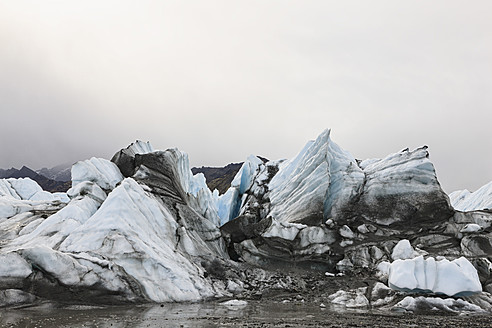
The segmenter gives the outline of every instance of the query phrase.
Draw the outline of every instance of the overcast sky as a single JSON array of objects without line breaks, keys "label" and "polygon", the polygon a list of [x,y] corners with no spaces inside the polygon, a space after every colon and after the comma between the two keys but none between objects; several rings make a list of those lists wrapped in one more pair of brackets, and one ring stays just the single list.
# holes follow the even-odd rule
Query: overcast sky
[{"label": "overcast sky", "polygon": [[442,185],[447,192],[465,188],[474,190],[492,179],[492,1],[339,1],[229,1],[50,1],[0,0],[0,168],[26,165],[35,169],[97,156],[109,158],[118,150],[136,139],[149,140],[158,149],[177,147],[189,153],[191,164],[219,166],[244,160],[250,153],[272,159],[290,158],[326,128],[332,128],[332,139],[359,159],[382,157],[407,147],[414,148],[427,144]]}]

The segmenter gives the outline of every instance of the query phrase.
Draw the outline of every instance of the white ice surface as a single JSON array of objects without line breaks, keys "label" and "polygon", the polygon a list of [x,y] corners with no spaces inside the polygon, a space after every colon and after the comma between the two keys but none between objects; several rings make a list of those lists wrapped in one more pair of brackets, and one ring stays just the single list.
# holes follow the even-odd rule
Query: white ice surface
[{"label": "white ice surface", "polygon": [[285,222],[280,222],[274,219],[273,218],[272,223],[262,235],[263,237],[268,238],[279,238],[291,241],[295,239],[301,229],[307,228],[307,226],[302,224],[298,224]]},{"label": "white ice surface", "polygon": [[92,157],[91,159],[75,163],[72,167],[71,173],[72,179],[72,186],[75,186],[80,183],[86,181],[90,181],[95,183],[103,189],[110,190],[114,188],[119,182],[123,180],[123,177],[117,166],[112,162],[105,159]]},{"label": "white ice surface", "polygon": [[231,307],[239,306],[242,307],[247,305],[248,303],[248,302],[244,300],[240,300],[235,299],[231,300],[220,303],[221,305]]},{"label": "white ice surface", "polygon": [[130,151],[133,155],[138,154],[144,154],[154,152],[154,149],[150,143],[151,142],[144,142],[140,140],[138,140],[133,143],[127,148],[127,151]]},{"label": "white ice surface", "polygon": [[231,183],[231,187],[238,187],[241,195],[252,186],[254,179],[256,176],[258,168],[263,162],[261,159],[253,155],[250,155],[241,167],[235,176]]},{"label": "white ice surface", "polygon": [[39,186],[37,182],[29,178],[10,178],[8,179],[0,179],[0,197],[7,197],[19,200],[28,200],[36,202],[51,202],[56,200],[64,202],[70,201],[65,193],[52,193],[45,191]]},{"label": "white ice surface", "polygon": [[177,156],[176,161],[177,175],[182,188],[186,194],[188,202],[187,203],[201,215],[216,225],[220,225],[219,218],[217,200],[207,186],[205,176],[201,173],[193,175],[189,165],[189,159],[188,154],[177,149],[173,149],[173,153]]},{"label": "white ice surface", "polygon": [[11,179],[7,179],[11,186],[19,196],[23,200],[30,200],[36,193],[44,191],[42,189],[36,182],[29,178],[21,178],[17,179],[13,178],[9,178]]},{"label": "white ice surface", "polygon": [[414,312],[420,309],[429,311],[427,310],[450,312],[454,313],[465,312],[485,312],[482,308],[476,305],[460,299],[446,298],[446,299],[431,297],[422,297],[424,296],[415,297],[407,296],[393,307],[394,311],[395,310],[405,309],[403,310]]},{"label": "white ice surface", "polygon": [[362,287],[357,289],[348,291],[340,290],[333,294],[328,297],[328,299],[331,303],[344,306],[348,308],[352,308],[365,307],[369,306],[369,301],[365,295],[367,291],[367,287]]},{"label": "white ice surface", "polygon": [[13,178],[7,179],[0,179],[0,219],[9,218],[21,213],[30,211],[34,209],[41,209],[50,203],[55,201],[68,202],[69,199],[66,193],[56,193],[52,194],[43,190],[36,182],[29,178],[21,178],[17,179]]},{"label": "white ice surface", "polygon": [[21,256],[14,252],[9,252],[11,253],[6,253],[0,254],[0,279],[7,278],[5,277],[16,279],[23,279],[27,277],[32,273],[32,269],[30,264]]},{"label": "white ice surface", "polygon": [[468,190],[463,190],[452,192],[449,196],[451,204],[455,209],[464,212],[477,210],[492,209],[492,181],[473,192],[469,192]]},{"label": "white ice surface", "polygon": [[342,149],[330,139],[330,130],[326,130],[314,141],[308,142],[298,155],[292,159],[281,164],[278,172],[269,183],[271,206],[270,215],[280,221],[287,222],[294,222],[314,216],[322,215],[326,218],[336,213],[337,209],[342,206],[352,197],[356,194],[364,178],[364,175],[351,155]]},{"label": "white ice surface", "polygon": [[[428,158],[428,152],[426,146],[412,151],[406,149],[398,153],[391,154],[383,159],[372,159],[361,162],[359,166],[363,168],[366,177],[366,181],[364,187],[364,201],[370,205],[373,203],[378,205],[378,198],[396,195],[413,194],[434,194],[442,192],[436,176],[435,170],[433,165]],[[393,222],[398,220],[398,218],[393,218]],[[393,223],[389,220],[386,224]]]},{"label": "white ice surface", "polygon": [[393,260],[397,260],[410,259],[417,257],[419,255],[413,248],[408,240],[404,239],[398,242],[393,249],[392,254],[391,256]]},{"label": "white ice surface", "polygon": [[19,200],[14,198],[8,197],[0,197],[0,219],[9,218],[14,216],[14,215],[29,211],[33,209],[33,203],[29,201]]},{"label": "white ice surface", "polygon": [[[110,259],[141,284],[147,297],[152,300],[160,302],[171,301],[186,301],[197,300],[214,295],[213,287],[205,281],[202,269],[191,262],[183,254],[183,250],[188,247],[182,244],[193,239],[184,228],[179,232],[181,242],[177,238],[177,232],[178,225],[170,212],[131,178],[127,178],[116,188],[109,195],[101,207],[85,224],[74,231],[63,242],[60,247],[60,251],[67,252],[83,252],[95,254],[101,257]],[[200,244],[194,244],[193,247],[200,247]],[[207,251],[202,246],[202,253]]]},{"label": "white ice surface", "polygon": [[451,261],[445,259],[437,261],[433,258],[424,259],[421,255],[413,259],[399,260],[392,262],[389,272],[389,286],[393,289],[408,292],[430,292],[444,294],[449,296],[460,295],[474,294],[482,291],[482,287],[476,270],[470,262],[464,257]]},{"label": "white ice surface", "polygon": [[61,242],[75,230],[84,224],[97,210],[106,197],[106,195],[99,186],[91,182],[82,182],[68,191],[72,198],[69,204],[54,214],[42,221],[35,229],[28,233],[23,233],[10,244],[9,248],[15,249],[20,247],[25,248],[34,247],[40,245],[44,245],[48,247],[53,247]]},{"label": "white ice surface", "polygon": [[469,223],[471,224],[466,224],[460,231],[460,232],[465,233],[471,233],[478,232],[482,230],[482,228],[480,225],[473,223]]},{"label": "white ice surface", "polygon": [[[207,220],[190,227],[185,222],[177,223],[173,213],[157,198],[132,179],[128,178],[121,182],[107,197],[104,191],[94,182],[86,181],[79,183],[68,191],[71,198],[70,203],[54,214],[45,219],[41,218],[34,220],[23,228],[17,237],[11,238],[0,250],[0,277],[3,282],[12,281],[19,283],[32,273],[31,265],[45,272],[65,286],[88,287],[96,285],[109,291],[120,293],[131,300],[136,286],[141,289],[142,295],[149,300],[160,302],[177,301],[195,301],[226,293],[204,277],[205,273],[202,268],[191,260],[191,256],[212,256],[216,250],[209,247],[206,241],[201,239],[202,234],[211,240],[221,235],[215,226]],[[133,281],[134,287],[130,288],[128,281]],[[8,197],[12,201],[21,201]]]}]

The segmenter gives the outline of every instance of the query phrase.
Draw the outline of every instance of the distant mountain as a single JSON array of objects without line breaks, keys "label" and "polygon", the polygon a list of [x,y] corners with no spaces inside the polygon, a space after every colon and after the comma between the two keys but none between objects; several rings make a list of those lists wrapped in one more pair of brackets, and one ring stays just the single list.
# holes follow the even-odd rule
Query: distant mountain
[{"label": "distant mountain", "polygon": [[11,168],[6,170],[0,168],[0,178],[23,178],[28,177],[37,182],[45,191],[54,192],[64,192],[68,190],[71,186],[71,181],[56,181],[39,174],[33,170],[25,166],[20,169]]},{"label": "distant mountain", "polygon": [[224,167],[207,167],[203,166],[199,168],[195,167],[191,169],[194,175],[198,173],[203,173],[206,179],[207,186],[208,186],[210,190],[218,189],[220,195],[221,194],[225,193],[229,187],[234,177],[241,167],[243,163],[231,163]]},{"label": "distant mountain", "polygon": [[37,173],[46,177],[53,180],[58,181],[64,182],[71,181],[71,171],[72,163],[67,163],[59,165],[58,165],[52,168],[46,168],[46,167],[35,171]]}]

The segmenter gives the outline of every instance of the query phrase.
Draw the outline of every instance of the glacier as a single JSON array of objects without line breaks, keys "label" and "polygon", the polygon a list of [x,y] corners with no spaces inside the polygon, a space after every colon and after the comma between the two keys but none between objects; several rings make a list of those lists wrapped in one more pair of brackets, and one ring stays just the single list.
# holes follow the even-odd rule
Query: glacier
[{"label": "glacier", "polygon": [[[218,222],[217,213],[209,210],[207,204],[213,201],[213,196],[206,186],[203,176],[191,176],[187,155],[174,149],[162,152],[153,152],[151,146],[143,147],[138,143],[126,149],[136,149],[132,154],[146,157],[137,159],[134,177],[124,177],[116,164],[104,159],[93,158],[76,163],[72,168],[73,187],[66,193],[71,200],[52,214],[37,215],[26,209],[23,225],[19,227],[19,214],[2,222],[2,230],[10,233],[3,235],[3,243],[0,255],[9,264],[9,270],[1,270],[1,276],[11,289],[26,285],[26,279],[31,290],[37,290],[36,296],[49,298],[54,291],[58,298],[72,298],[80,294],[94,302],[101,293],[116,301],[130,301],[145,300],[158,302],[181,301],[195,301],[226,294],[226,286],[216,285],[199,263],[216,257],[227,258],[219,230],[214,222]],[[167,185],[157,184],[138,184],[155,174],[162,173],[162,167],[174,173]],[[13,187],[7,190],[10,199],[19,193],[25,198],[31,198],[33,193],[25,187],[21,189],[15,182],[9,182]],[[154,159],[159,159],[162,166],[153,172]],[[166,188],[166,193],[153,192],[158,186]]]},{"label": "glacier", "polygon": [[[248,157],[223,196],[209,189],[204,174],[192,174],[187,153],[177,149],[155,150],[149,142],[138,141],[119,151],[110,160],[93,158],[75,163],[72,168],[72,188],[63,194],[47,194],[31,179],[0,179],[0,264],[0,290],[4,304],[34,303],[43,300],[89,303],[166,302],[200,301],[216,298],[239,298],[255,297],[270,290],[307,290],[310,281],[294,272],[307,272],[311,280],[321,271],[323,279],[350,279],[361,276],[382,280],[373,286],[356,286],[348,291],[342,290],[320,300],[351,307],[392,306],[404,299],[384,284],[404,293],[426,292],[459,298],[476,293],[487,300],[492,289],[492,237],[492,213],[483,210],[487,192],[480,192],[472,202],[483,211],[458,210],[453,194],[448,197],[441,188],[426,147],[411,150],[405,149],[380,159],[358,160],[331,140],[331,130],[325,130],[314,140],[308,142],[294,158],[268,161],[253,155]],[[410,308],[408,299],[401,307]],[[374,276],[378,269],[385,272]]]}]

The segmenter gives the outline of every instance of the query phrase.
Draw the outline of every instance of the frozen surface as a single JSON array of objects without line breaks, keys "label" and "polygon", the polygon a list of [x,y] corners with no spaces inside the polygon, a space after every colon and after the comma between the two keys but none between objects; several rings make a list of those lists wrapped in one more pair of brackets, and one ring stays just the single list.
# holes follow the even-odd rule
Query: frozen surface
[{"label": "frozen surface", "polygon": [[[204,217],[213,196],[206,186],[203,175],[192,176],[185,153],[170,152],[178,156],[171,166],[179,178],[174,181],[185,194],[183,200],[173,205],[153,194],[148,186],[139,184],[131,178],[123,180],[118,168],[111,162],[95,158],[75,164],[73,186],[67,193],[71,202],[48,217],[41,217],[29,212],[34,208],[32,204],[22,200],[20,195],[31,198],[36,186],[30,183],[19,192],[4,183],[2,190],[10,194],[0,197],[0,213],[9,212],[6,216],[15,218],[1,222],[3,235],[8,237],[0,250],[0,260],[7,265],[0,268],[0,278],[2,283],[8,282],[15,285],[22,285],[22,281],[35,270],[48,274],[53,283],[68,289],[86,288],[105,291],[127,300],[143,299],[160,302],[191,301],[227,294],[225,285],[215,286],[194,257],[227,256],[219,241],[220,233],[216,226]],[[35,208],[50,209],[42,204]],[[12,207],[2,207],[3,201]]]},{"label": "frozen surface", "polygon": [[268,238],[280,238],[291,241],[295,239],[301,229],[307,228],[306,225],[284,222],[279,222],[274,219],[272,223],[268,229],[264,232],[262,236]]},{"label": "frozen surface", "polygon": [[13,178],[7,179],[0,179],[0,219],[10,218],[18,214],[35,210],[41,210],[49,206],[50,203],[57,202],[67,203],[70,200],[66,193],[55,193],[53,194],[45,191],[34,181],[29,178],[21,178],[17,179]]},{"label": "frozen surface", "polygon": [[140,140],[137,140],[128,147],[126,148],[129,153],[130,151],[133,155],[140,154],[144,154],[153,152],[154,150],[150,142],[144,142]]},{"label": "frozen surface", "polygon": [[328,299],[331,303],[344,306],[350,308],[366,307],[370,305],[369,301],[365,295],[367,291],[367,287],[363,287],[354,290],[348,291],[340,290],[333,294],[328,297]]},{"label": "frozen surface", "polygon": [[44,245],[49,247],[53,247],[57,245],[66,238],[69,234],[82,225],[95,213],[106,197],[105,192],[98,186],[91,182],[83,182],[69,190],[68,193],[72,198],[69,204],[54,214],[45,219],[34,229],[28,232],[20,231],[19,237],[12,241],[9,248],[12,249],[32,247],[39,245]]},{"label": "frozen surface", "polygon": [[393,307],[394,310],[404,310],[412,312],[421,311],[440,311],[456,313],[463,312],[483,312],[484,310],[480,307],[476,305],[461,299],[446,298],[446,299],[431,297],[426,297],[422,296],[416,297],[407,296]]},{"label": "frozen surface", "polygon": [[445,259],[437,261],[431,257],[424,260],[423,255],[413,259],[399,260],[392,262],[389,272],[389,286],[393,289],[408,292],[430,292],[444,294],[449,296],[474,294],[482,291],[482,287],[476,270],[470,262],[464,257],[451,261]]},{"label": "frozen surface", "polygon": [[471,224],[466,224],[460,231],[460,232],[465,233],[471,233],[478,232],[482,230],[482,228],[480,225],[473,223],[469,223]]},{"label": "frozen surface", "polygon": [[217,206],[217,201],[208,187],[206,183],[205,176],[201,173],[193,175],[189,165],[189,159],[188,154],[177,149],[171,149],[172,153],[176,155],[175,165],[177,168],[177,177],[180,184],[186,195],[188,203],[193,208],[201,215],[209,220],[217,226],[220,224]]},{"label": "frozen surface", "polygon": [[393,249],[392,254],[392,256],[391,256],[393,260],[399,260],[410,259],[414,258],[418,256],[418,254],[413,248],[408,240],[404,239],[405,240],[400,240],[397,244]]},{"label": "frozen surface", "polygon": [[0,197],[7,197],[19,200],[28,200],[38,202],[49,202],[58,200],[59,201],[66,202],[70,201],[65,193],[52,193],[45,191],[39,186],[37,182],[29,178],[11,178],[7,179],[0,179]]},{"label": "frozen surface", "polygon": [[259,167],[264,163],[261,159],[251,154],[243,164],[231,183],[231,187],[222,195],[218,197],[216,206],[220,220],[220,225],[222,225],[238,216],[242,200],[244,193],[252,187],[253,183],[259,172]]},{"label": "frozen surface", "polygon": [[81,182],[88,181],[94,182],[103,189],[110,190],[114,188],[119,182],[123,180],[123,176],[116,165],[110,161],[105,159],[94,157],[88,160],[78,162],[73,165],[71,173],[72,177],[72,186],[75,186]]},{"label": "frozen surface", "polygon": [[[193,240],[185,228],[179,231],[180,241],[176,232],[179,227],[171,213],[131,178],[126,178],[108,197],[97,213],[90,218],[83,226],[75,230],[60,246],[60,250],[67,253],[76,252],[82,252],[90,254],[96,254],[100,257],[111,259],[112,263],[118,265],[143,286],[146,296],[153,301],[174,301],[197,300],[214,294],[214,290],[204,279],[202,269],[189,261],[183,254],[183,249],[187,249],[186,242]],[[199,247],[199,243],[192,243],[192,247]],[[202,252],[206,252],[206,247],[202,246]]]},{"label": "frozen surface", "polygon": [[353,157],[347,152],[342,149],[330,139],[330,130],[326,130],[314,141],[308,142],[298,155],[292,159],[281,164],[278,173],[274,176],[269,185],[270,190],[271,210],[270,215],[280,221],[287,222],[300,222],[315,217],[330,217],[340,208],[348,202],[357,192],[364,179],[364,175]]},{"label": "frozen surface", "polygon": [[240,300],[234,299],[232,300],[227,301],[220,303],[220,304],[224,306],[234,307],[236,306],[240,307],[245,306],[249,303],[248,302],[244,300]]},{"label": "frozen surface", "polygon": [[413,193],[437,187],[437,181],[434,168],[428,157],[427,147],[425,147],[410,151],[407,149],[397,153],[391,154],[380,160],[371,160],[363,161],[360,165],[368,176],[365,189],[376,195],[388,195],[406,193]]},{"label": "frozen surface", "polygon": [[449,196],[451,204],[455,209],[464,212],[477,210],[492,209],[492,181],[473,192],[469,192],[468,190],[463,190],[452,192]]}]

